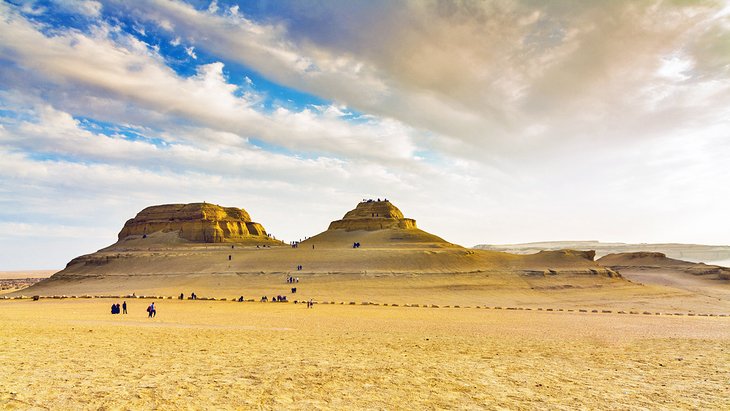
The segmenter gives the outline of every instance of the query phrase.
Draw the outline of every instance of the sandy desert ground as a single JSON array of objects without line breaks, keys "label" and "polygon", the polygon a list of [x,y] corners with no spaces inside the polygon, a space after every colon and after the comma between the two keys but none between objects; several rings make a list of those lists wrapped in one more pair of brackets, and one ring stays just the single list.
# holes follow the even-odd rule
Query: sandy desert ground
[{"label": "sandy desert ground", "polygon": [[31,270],[9,271],[0,271],[0,279],[13,279],[36,278],[47,278],[60,270]]},{"label": "sandy desert ground", "polygon": [[59,270],[27,270],[23,271],[0,271],[0,296],[22,290],[47,278]]},{"label": "sandy desert ground", "polygon": [[417,308],[351,305],[318,305],[312,310],[301,304],[158,300],[158,317],[148,320],[145,309],[152,299],[128,299],[129,315],[109,315],[110,299],[0,300],[0,407],[6,409],[142,409],[202,408],[217,409],[484,409],[729,409],[730,401],[730,317],[656,315],[473,308]]}]

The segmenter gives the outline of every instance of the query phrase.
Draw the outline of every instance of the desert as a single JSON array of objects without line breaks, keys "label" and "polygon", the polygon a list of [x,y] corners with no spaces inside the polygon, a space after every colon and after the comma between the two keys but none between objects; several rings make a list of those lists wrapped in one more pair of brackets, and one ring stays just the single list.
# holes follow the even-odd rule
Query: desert
[{"label": "desert", "polygon": [[317,409],[508,408],[512,409],[643,408],[727,409],[728,405],[728,319],[720,317],[510,310],[491,307],[443,308],[346,305],[318,305],[311,310],[300,304],[157,300],[158,316],[149,320],[143,308],[152,300],[127,300],[130,314],[112,317],[108,313],[109,299],[3,301],[0,317],[3,366],[0,370],[3,391],[0,399],[5,409],[91,409],[194,408],[237,409],[266,408]]},{"label": "desert", "polygon": [[[544,408],[686,408],[723,409],[730,406],[727,381],[730,376],[730,290],[723,268],[670,259],[659,253],[612,254],[596,260],[590,251],[550,250],[524,255],[464,248],[421,230],[390,202],[362,202],[318,235],[288,245],[269,237],[260,223],[257,230],[244,230],[249,214],[210,204],[165,205],[147,208],[125,224],[115,244],[71,261],[65,269],[25,289],[6,294],[0,302],[0,325],[3,331],[2,405],[9,409],[135,409],[148,408],[275,409]],[[129,313],[109,314],[110,305],[124,302]],[[154,301],[157,314],[151,318],[145,310]]]}]

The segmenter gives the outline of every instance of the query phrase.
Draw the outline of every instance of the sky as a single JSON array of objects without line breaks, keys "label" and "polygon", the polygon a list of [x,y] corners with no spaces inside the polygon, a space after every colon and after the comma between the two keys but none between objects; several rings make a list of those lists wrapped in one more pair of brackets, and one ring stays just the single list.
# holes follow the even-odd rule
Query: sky
[{"label": "sky", "polygon": [[730,244],[730,1],[438,0],[391,1],[257,0],[240,1],[124,0],[0,0],[0,270],[60,269],[71,259],[114,243],[125,221],[147,206],[172,203],[206,202],[245,209],[275,237],[288,242],[317,234],[365,198],[387,198],[421,228],[463,246],[556,240]]}]

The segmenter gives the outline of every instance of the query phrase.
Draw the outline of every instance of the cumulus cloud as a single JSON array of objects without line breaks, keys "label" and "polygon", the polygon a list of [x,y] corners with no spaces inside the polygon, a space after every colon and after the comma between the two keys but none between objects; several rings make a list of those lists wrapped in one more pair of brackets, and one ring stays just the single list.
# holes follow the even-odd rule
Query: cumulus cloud
[{"label": "cumulus cloud", "polygon": [[[61,32],[49,38],[32,24],[14,13],[8,13],[0,23],[0,48],[11,60],[12,65],[35,76],[34,81],[43,81],[57,87],[66,88],[65,92],[80,95],[94,94],[98,97],[120,100],[156,112],[162,112],[206,126],[217,128],[243,136],[255,136],[276,145],[307,152],[328,152],[346,155],[368,156],[385,160],[408,160],[413,154],[412,131],[407,127],[394,121],[374,119],[356,124],[331,116],[321,116],[313,110],[294,111],[280,107],[270,114],[253,107],[251,101],[235,95],[239,87],[228,82],[223,70],[223,63],[217,62],[198,66],[196,75],[182,78],[169,68],[161,57],[144,43],[133,37],[116,33],[115,28],[103,25],[94,28],[90,35],[75,31]],[[370,150],[370,147],[388,143],[390,150]],[[22,81],[23,75],[16,75],[17,79]]]},{"label": "cumulus cloud", "polygon": [[[699,88],[709,80],[720,95],[728,96],[728,54],[721,51],[728,38],[728,18],[721,3],[712,1],[684,4],[619,1],[607,3],[585,2],[565,4],[524,2],[416,1],[395,4],[375,2],[370,6],[350,3],[291,2],[259,3],[260,8],[280,14],[281,19],[259,24],[242,16],[200,11],[185,3],[149,1],[145,7],[145,16],[152,21],[172,21],[176,33],[184,33],[201,48],[249,66],[279,82],[320,95],[376,115],[392,117],[415,128],[440,134],[439,149],[480,156],[496,149],[518,149],[524,143],[558,142],[571,138],[583,138],[607,122],[639,122],[647,111],[657,110],[656,93],[642,93],[646,88],[659,87],[670,92],[663,100],[678,99],[670,86],[682,83]],[[666,63],[683,52],[684,77],[667,77]],[[707,108],[702,104],[674,121],[678,123]],[[710,64],[716,77],[711,79],[700,68]]]}]

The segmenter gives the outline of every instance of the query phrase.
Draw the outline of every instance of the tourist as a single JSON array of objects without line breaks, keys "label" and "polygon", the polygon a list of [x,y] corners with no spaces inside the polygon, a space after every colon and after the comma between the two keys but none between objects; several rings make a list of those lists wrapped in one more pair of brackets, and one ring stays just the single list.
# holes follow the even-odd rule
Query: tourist
[{"label": "tourist", "polygon": [[122,306],[123,312],[123,314],[127,314],[127,305],[126,301],[124,301]]},{"label": "tourist", "polygon": [[147,308],[148,314],[148,318],[152,318],[156,316],[156,311],[155,304],[154,302]]}]

